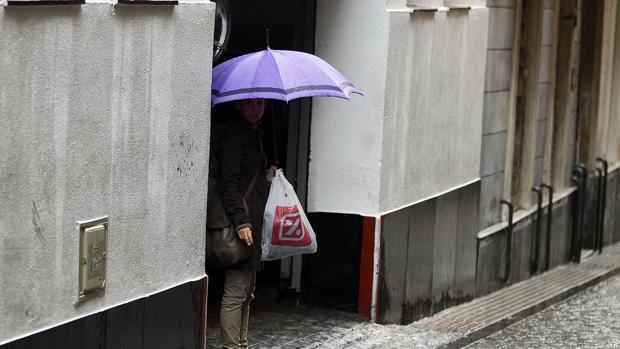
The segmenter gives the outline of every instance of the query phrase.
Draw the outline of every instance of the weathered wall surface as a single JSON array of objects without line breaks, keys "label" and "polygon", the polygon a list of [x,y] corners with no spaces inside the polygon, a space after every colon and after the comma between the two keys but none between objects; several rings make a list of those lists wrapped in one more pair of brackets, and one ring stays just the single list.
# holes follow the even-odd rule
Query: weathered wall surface
[{"label": "weathered wall surface", "polygon": [[341,1],[317,0],[315,53],[331,64],[363,91],[364,96],[353,95],[350,101],[328,98],[313,98],[308,189],[308,210],[315,211],[349,213],[376,214],[379,210],[381,152],[387,59],[388,15],[383,1],[369,0],[345,0]]},{"label": "weathered wall surface", "polygon": [[480,174],[481,180],[480,223],[482,229],[500,221],[500,203],[503,193],[508,121],[509,116],[512,52],[514,33],[515,7],[514,1],[502,2],[490,1],[487,3],[489,14],[488,45],[486,67],[483,118],[483,128],[481,146],[481,159]]},{"label": "weathered wall surface", "polygon": [[463,188],[386,215],[383,223],[382,246],[381,296],[380,305],[382,322],[406,324],[465,301],[471,300],[474,296],[476,277],[476,236],[478,225],[478,205],[480,183],[474,183]]},{"label": "weathered wall surface", "polygon": [[310,211],[321,211],[378,215],[462,186],[477,180],[479,174],[486,35],[488,16],[486,8],[475,8],[468,11],[443,11],[435,13],[407,13],[404,2],[390,1],[386,3],[368,1],[364,4],[350,1],[318,1],[317,13],[316,54],[329,61],[365,93],[364,97],[354,96],[350,102],[316,97],[313,102],[308,206]]},{"label": "weathered wall surface", "polygon": [[539,98],[538,119],[536,129],[536,143],[535,154],[534,177],[534,185],[539,186],[541,182],[545,182],[544,174],[545,160],[545,151],[547,132],[548,123],[553,120],[553,109],[548,109],[548,104],[552,98],[555,98],[555,77],[552,72],[556,63],[553,59],[553,1],[545,1],[543,9],[541,52],[539,86]]},{"label": "weathered wall surface", "polygon": [[467,11],[451,11],[404,13],[391,13],[389,49],[383,136],[383,150],[381,174],[381,212],[389,211],[465,185],[479,178],[481,132],[482,128],[482,109],[488,22],[488,10],[484,8],[474,8]]},{"label": "weathered wall surface", "polygon": [[[530,268],[533,260],[532,239],[535,235],[535,228],[537,216],[534,209],[534,213],[515,223],[512,234],[510,277],[504,284],[501,279],[505,276],[504,271],[507,252],[506,247],[506,229],[480,240],[477,261],[475,297],[479,297],[511,284],[527,279],[533,275]],[[550,269],[569,261],[572,235],[573,231],[572,219],[572,207],[576,194],[576,192],[554,203],[551,230],[550,257]],[[545,205],[541,219],[541,229],[539,237],[539,249],[537,273],[544,271],[546,252],[546,232],[548,220],[547,206]]]},{"label": "weathered wall surface", "polygon": [[[115,6],[103,3],[74,6],[5,7],[0,15],[0,77],[0,258],[0,343],[81,317],[202,277],[204,273],[204,233],[207,181],[211,58],[214,3],[198,2],[167,6]],[[109,215],[107,267],[107,285],[105,293],[77,304],[79,240],[76,221]]]}]

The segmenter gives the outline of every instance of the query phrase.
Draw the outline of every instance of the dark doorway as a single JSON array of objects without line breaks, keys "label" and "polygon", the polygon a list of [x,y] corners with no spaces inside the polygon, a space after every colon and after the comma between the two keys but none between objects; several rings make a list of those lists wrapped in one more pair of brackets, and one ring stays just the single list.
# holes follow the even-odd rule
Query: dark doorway
[{"label": "dark doorway", "polygon": [[[230,35],[225,48],[216,64],[247,53],[266,49],[266,28],[269,28],[269,42],[272,49],[295,50],[313,53],[314,44],[315,0],[267,0],[263,1],[239,0],[227,0],[231,25]],[[296,189],[301,202],[305,204],[306,198],[310,125],[311,98],[287,102],[269,100],[261,126],[264,134],[264,146],[270,163],[277,163],[279,167],[283,168],[286,176]],[[301,257],[295,262],[289,259],[265,262],[262,270],[258,273],[256,295],[258,299],[275,300],[284,297],[296,297],[300,287]],[[210,282],[209,293],[210,318],[215,318],[222,291],[223,276],[218,272],[209,271]],[[212,129],[223,123],[234,107],[233,103],[226,103],[212,108]]]}]

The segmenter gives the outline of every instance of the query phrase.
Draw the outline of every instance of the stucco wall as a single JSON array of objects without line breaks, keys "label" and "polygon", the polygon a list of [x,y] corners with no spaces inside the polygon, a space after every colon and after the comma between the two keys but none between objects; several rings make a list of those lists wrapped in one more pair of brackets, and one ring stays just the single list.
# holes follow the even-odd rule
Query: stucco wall
[{"label": "stucco wall", "polygon": [[509,120],[512,49],[514,39],[515,1],[504,2],[491,1],[487,3],[489,14],[488,45],[486,65],[485,88],[483,106],[483,124],[480,173],[481,181],[480,214],[480,228],[483,229],[501,221],[500,201],[503,197],[505,171],[507,132]]},{"label": "stucco wall", "polygon": [[364,92],[364,96],[353,95],[350,101],[328,98],[313,98],[308,189],[308,207],[310,211],[375,214],[379,211],[381,153],[385,81],[387,61],[388,17],[384,1],[368,0],[317,0],[315,53],[330,63]]},{"label": "stucco wall", "polygon": [[479,178],[481,126],[488,13],[486,8],[476,8],[466,11],[441,11],[433,13],[408,13],[405,1],[352,1],[318,1],[317,11],[316,54],[329,61],[365,93],[364,97],[354,96],[350,102],[316,97],[313,102],[308,198],[308,210],[378,215],[462,186]]},{"label": "stucco wall", "polygon": [[487,38],[488,12],[487,8],[474,8],[467,11],[450,11],[407,13],[390,13],[390,32],[383,142],[381,201],[381,212],[389,211],[435,195],[461,187],[479,178],[480,152],[482,129],[482,112]]},{"label": "stucco wall", "polygon": [[[0,152],[0,343],[187,282],[204,277],[204,241],[210,104],[211,60],[214,4],[204,2],[155,7],[114,5],[103,3],[74,6],[5,7],[0,15]],[[78,235],[76,221],[109,215],[107,266],[106,292],[78,304]]]}]

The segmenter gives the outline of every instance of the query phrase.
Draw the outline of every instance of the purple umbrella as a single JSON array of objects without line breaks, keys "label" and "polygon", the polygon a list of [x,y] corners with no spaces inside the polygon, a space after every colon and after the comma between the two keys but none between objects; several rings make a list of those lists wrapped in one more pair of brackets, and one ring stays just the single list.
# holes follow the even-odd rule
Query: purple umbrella
[{"label": "purple umbrella", "polygon": [[212,95],[212,104],[216,104],[236,100],[256,98],[276,99],[286,101],[302,97],[319,96],[328,96],[348,99],[351,93],[363,94],[359,90],[335,69],[326,62],[318,57],[307,53],[296,51],[266,49],[261,51],[240,56],[227,61],[213,68]]}]

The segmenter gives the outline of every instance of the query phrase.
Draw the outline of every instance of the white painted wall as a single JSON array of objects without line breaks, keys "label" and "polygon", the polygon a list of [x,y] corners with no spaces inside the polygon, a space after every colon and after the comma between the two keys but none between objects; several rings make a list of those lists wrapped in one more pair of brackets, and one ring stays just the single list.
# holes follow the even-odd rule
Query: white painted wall
[{"label": "white painted wall", "polygon": [[395,13],[391,14],[389,55],[385,102],[381,188],[381,212],[389,211],[465,185],[479,178],[483,96],[488,24],[488,11],[485,7],[467,11],[455,11],[413,14]]},{"label": "white painted wall", "polygon": [[[204,276],[204,234],[206,202],[212,42],[214,4],[205,1],[168,6],[115,6],[103,3],[77,6],[36,6],[4,8],[0,14],[0,163],[0,331],[0,344],[7,341],[142,297]],[[78,237],[76,221],[110,215],[107,267],[107,287],[103,294],[76,305],[78,289]]]},{"label": "white painted wall", "polygon": [[351,101],[315,98],[313,104],[308,200],[309,210],[314,211],[379,215],[465,185],[479,179],[483,97],[488,25],[488,11],[485,7],[468,10],[409,14],[402,2],[387,0],[383,4],[373,1],[319,1],[317,15],[316,53],[334,65],[365,93],[364,97],[353,97]]},{"label": "white painted wall", "polygon": [[315,53],[331,64],[363,91],[364,96],[352,95],[350,101],[333,98],[313,98],[308,193],[308,207],[310,211],[353,213],[374,213],[379,210],[380,188],[381,147],[383,130],[383,113],[385,97],[385,80],[387,64],[388,14],[383,1],[369,0],[317,0]]}]

